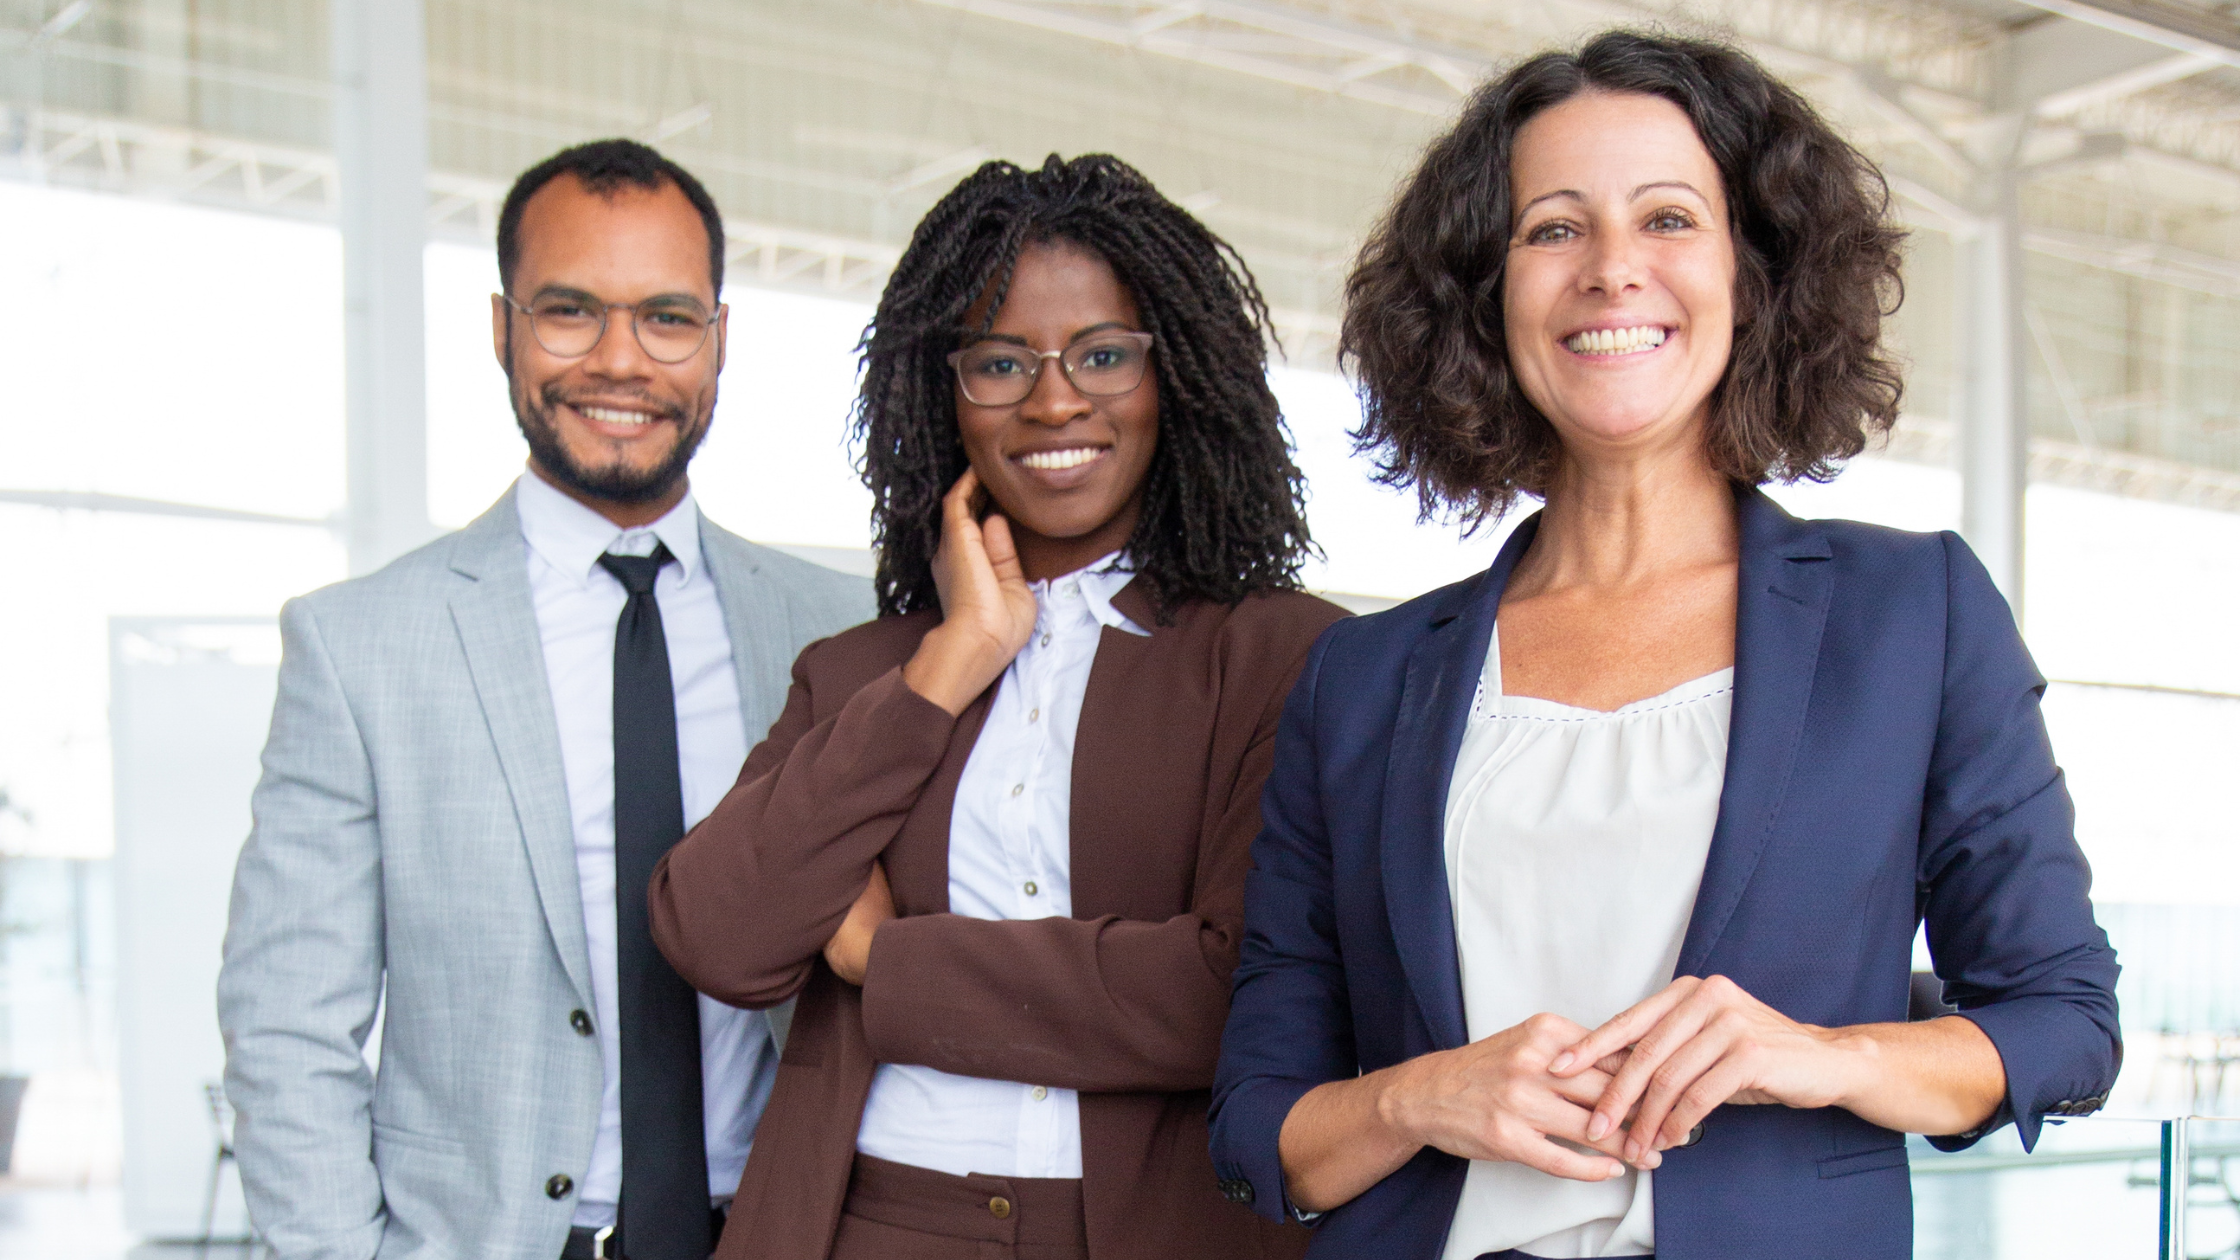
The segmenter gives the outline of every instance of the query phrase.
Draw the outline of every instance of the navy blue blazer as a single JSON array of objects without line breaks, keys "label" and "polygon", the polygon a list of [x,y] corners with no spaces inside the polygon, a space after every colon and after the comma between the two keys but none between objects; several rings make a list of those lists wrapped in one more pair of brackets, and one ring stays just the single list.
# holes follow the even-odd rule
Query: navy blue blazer
[{"label": "navy blue blazer", "polygon": [[[1726,976],[1793,1019],[1826,1026],[1905,1020],[1915,927],[1923,922],[1947,998],[1989,1035],[2004,1061],[2008,1098],[1984,1128],[1937,1143],[1957,1150],[2011,1119],[2031,1145],[2044,1115],[2083,1114],[2100,1106],[2120,1060],[2113,953],[2091,913],[2088,867],[2073,837],[2073,811],[2039,714],[2043,684],[1988,573],[1955,534],[1913,534],[1844,521],[1798,521],[1757,490],[1738,491],[1741,548],[1735,679],[1728,758],[1717,822],[1676,974]],[[1488,572],[1382,613],[1335,623],[1319,639],[1283,713],[1247,890],[1245,940],[1213,1098],[1212,1153],[1227,1193],[1274,1217],[1288,1212],[1276,1145],[1284,1117],[1307,1090],[1467,1041],[1442,843],[1449,781],[1507,577],[1537,531],[1537,516],[1521,524]],[[1654,1179],[1659,1260],[1907,1260],[1912,1254],[1909,1180],[1903,1137],[1842,1110],[1730,1105],[1713,1112],[1698,1145],[1668,1152]],[[1437,1258],[1464,1181],[1466,1161],[1430,1148],[1319,1223],[1311,1256]]]}]

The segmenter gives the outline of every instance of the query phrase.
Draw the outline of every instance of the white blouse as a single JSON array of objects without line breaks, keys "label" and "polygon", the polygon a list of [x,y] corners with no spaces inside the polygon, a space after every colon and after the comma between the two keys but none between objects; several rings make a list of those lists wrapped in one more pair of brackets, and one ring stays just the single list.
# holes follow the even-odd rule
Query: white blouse
[{"label": "white blouse", "polygon": [[[1502,693],[1498,627],[1491,642],[1454,770],[1445,814],[1445,863],[1453,908],[1468,1037],[1475,1041],[1548,1011],[1590,1028],[1662,989],[1671,980],[1705,866],[1722,790],[1732,696],[1731,667],[1609,713]],[[1510,1247],[1553,1260],[1653,1253],[1652,1174],[1636,1171],[1596,1184],[1563,1179],[1511,1162],[1472,1161],[1447,1240],[1445,1260],[1465,1260]]]},{"label": "white blouse", "polygon": [[[1078,719],[1103,630],[1149,635],[1111,603],[1134,575],[1120,553],[1113,553],[1073,574],[1030,584],[1037,601],[1036,629],[1002,676],[958,785],[949,829],[949,912],[990,921],[1070,916],[1070,793]],[[1078,1179],[1082,1166],[1077,1093],[1057,1086],[958,1076],[920,1065],[886,1063],[877,1068],[861,1120],[856,1150],[875,1157],[958,1175]]]}]

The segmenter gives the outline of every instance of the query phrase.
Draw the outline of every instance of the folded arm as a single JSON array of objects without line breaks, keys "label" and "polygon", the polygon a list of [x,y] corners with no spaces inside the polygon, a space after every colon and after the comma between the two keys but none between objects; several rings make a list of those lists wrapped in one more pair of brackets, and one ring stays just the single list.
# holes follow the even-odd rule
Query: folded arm
[{"label": "folded arm", "polygon": [[819,721],[810,681],[814,644],[798,659],[786,708],[768,736],[748,757],[737,783],[718,806],[661,861],[648,887],[654,939],[680,975],[700,991],[730,1004],[753,1008],[773,1006],[795,995],[870,879],[873,864],[900,828],[947,751],[955,718],[909,688],[896,668],[859,689],[833,714]]},{"label": "folded arm", "polygon": [[1212,1082],[1241,934],[1244,883],[1282,697],[1271,695],[1238,759],[1213,777],[1231,786],[1209,798],[1200,827],[1190,903],[1185,912],[1158,922],[1107,917],[993,921],[948,914],[896,918],[879,926],[871,941],[863,982],[865,1033],[881,1061],[923,1065],[962,1075],[1028,1081],[1090,1091],[1168,1091],[1206,1089]]}]

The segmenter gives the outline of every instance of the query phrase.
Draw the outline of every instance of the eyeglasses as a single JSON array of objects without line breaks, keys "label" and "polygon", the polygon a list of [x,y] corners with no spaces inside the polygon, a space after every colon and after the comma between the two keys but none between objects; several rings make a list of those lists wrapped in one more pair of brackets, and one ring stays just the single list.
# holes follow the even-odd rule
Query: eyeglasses
[{"label": "eyeglasses", "polygon": [[1154,338],[1151,333],[1127,331],[1097,334],[1058,351],[1037,351],[1005,342],[982,341],[946,356],[968,400],[980,406],[1010,406],[1029,398],[1047,361],[1056,358],[1070,384],[1085,396],[1115,396],[1133,391],[1143,380]]},{"label": "eyeglasses", "polygon": [[527,317],[533,337],[546,352],[563,359],[587,356],[606,335],[609,310],[629,310],[635,338],[650,358],[664,364],[679,364],[693,357],[706,342],[715,317],[694,298],[669,295],[653,297],[637,304],[604,303],[591,294],[558,291],[541,293],[527,305],[501,294],[507,304]]}]

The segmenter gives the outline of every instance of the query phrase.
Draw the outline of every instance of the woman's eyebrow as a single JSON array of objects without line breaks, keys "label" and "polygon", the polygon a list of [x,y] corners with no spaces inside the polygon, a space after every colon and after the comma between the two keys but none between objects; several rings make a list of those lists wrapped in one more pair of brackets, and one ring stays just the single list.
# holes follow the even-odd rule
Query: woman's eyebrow
[{"label": "woman's eyebrow", "polygon": [[[1683,180],[1659,180],[1641,185],[1632,190],[1628,200],[1637,199],[1649,192],[1658,189],[1678,189],[1687,191],[1708,203],[1710,199],[1693,185]],[[1571,189],[1559,189],[1542,194],[1519,206],[1517,213],[1519,217],[1540,203],[1553,199],[1565,198],[1584,203],[1587,199],[1584,193]]]},{"label": "woman's eyebrow", "polygon": [[1517,213],[1519,217],[1536,205],[1552,199],[1567,198],[1584,203],[1587,199],[1583,193],[1573,189],[1558,189],[1538,196],[1518,207]]},{"label": "woman's eyebrow", "polygon": [[[1111,329],[1135,331],[1122,321],[1108,320],[1084,328],[1072,334],[1067,343],[1071,344],[1091,335]],[[971,344],[994,341],[1017,345],[1023,348],[1033,348],[1028,339],[1015,335],[993,332],[972,335]]]}]

